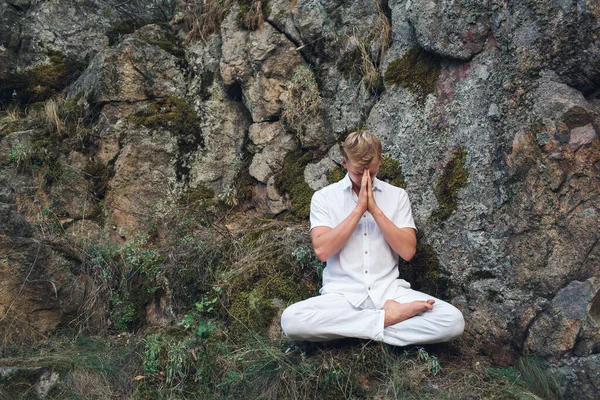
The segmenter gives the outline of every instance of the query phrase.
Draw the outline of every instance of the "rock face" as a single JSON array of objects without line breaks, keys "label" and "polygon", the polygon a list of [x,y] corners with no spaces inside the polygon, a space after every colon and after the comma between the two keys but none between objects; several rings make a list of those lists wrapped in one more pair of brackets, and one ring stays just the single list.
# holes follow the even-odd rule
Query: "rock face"
[{"label": "rock face", "polygon": [[[299,196],[278,190],[277,177],[292,164],[299,168],[297,176],[309,191],[321,188],[340,159],[336,142],[353,130],[364,126],[381,136],[386,154],[399,160],[423,242],[432,248],[449,283],[445,296],[464,311],[467,323],[464,341],[505,363],[521,353],[540,353],[553,362],[555,373],[565,376],[565,397],[579,387],[578,397],[595,398],[599,346],[600,200],[600,41],[600,5],[594,1],[509,1],[433,0],[356,1],[274,0],[254,31],[240,27],[239,6],[235,4],[217,29],[201,41],[183,42],[184,28],[175,22],[169,27],[149,25],[110,43],[104,35],[122,17],[99,12],[103,6],[91,4],[89,31],[80,30],[79,15],[53,3],[18,1],[1,2],[0,74],[32,66],[46,56],[42,48],[53,48],[90,64],[67,93],[86,112],[97,112],[93,145],[85,155],[77,150],[61,156],[69,165],[84,165],[90,159],[107,170],[103,221],[84,213],[85,189],[56,183],[25,192],[21,176],[8,161],[10,151],[35,133],[17,131],[1,136],[7,187],[1,187],[7,231],[4,244],[23,242],[20,269],[26,268],[38,242],[31,228],[34,197],[48,200],[64,220],[89,232],[106,231],[115,239],[129,241],[143,228],[146,209],[167,208],[186,192],[210,188],[219,198],[247,194],[244,205],[260,213],[280,213],[299,200]],[[285,155],[298,149],[316,158],[289,161]],[[57,16],[74,21],[70,26],[49,23]],[[7,286],[18,287],[18,280],[6,276]],[[19,65],[14,64],[20,43]]]}]

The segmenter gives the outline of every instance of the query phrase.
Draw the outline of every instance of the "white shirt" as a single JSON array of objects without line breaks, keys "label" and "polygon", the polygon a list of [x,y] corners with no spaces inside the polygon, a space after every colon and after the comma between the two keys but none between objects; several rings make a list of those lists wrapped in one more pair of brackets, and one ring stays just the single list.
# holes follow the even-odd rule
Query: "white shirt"
[{"label": "white shirt", "polygon": [[[381,308],[386,300],[392,298],[398,286],[410,287],[410,283],[398,278],[398,255],[391,249],[371,214],[367,210],[346,243],[338,252],[330,257],[323,272],[323,285],[319,293],[341,293],[356,308],[369,296],[377,308]],[[342,180],[315,192],[312,198],[310,212],[311,230],[318,226],[326,226],[333,229],[349,216],[356,206],[358,198],[352,189],[352,183],[347,173]],[[409,198],[404,190],[374,178],[373,184],[373,194],[378,206],[388,218],[399,228],[415,228]]]}]

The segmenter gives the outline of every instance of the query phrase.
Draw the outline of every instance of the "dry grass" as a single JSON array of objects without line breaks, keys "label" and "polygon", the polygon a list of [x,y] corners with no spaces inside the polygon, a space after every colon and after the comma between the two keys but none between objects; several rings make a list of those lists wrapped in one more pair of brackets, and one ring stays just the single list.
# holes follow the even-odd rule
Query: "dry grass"
[{"label": "dry grass", "polygon": [[17,106],[13,106],[6,109],[6,115],[8,122],[14,123],[20,121],[22,117],[21,116],[21,111],[19,107]]},{"label": "dry grass", "polygon": [[51,98],[44,103],[44,112],[45,118],[50,127],[60,134],[62,129],[64,131],[64,124],[59,116],[60,112],[60,107],[64,104],[64,100],[59,99]]},{"label": "dry grass", "polygon": [[361,63],[359,67],[361,72],[362,78],[366,88],[371,91],[377,93],[381,89],[382,85],[382,79],[381,75],[377,69],[373,60],[368,52],[366,44],[362,41],[357,45],[360,51],[361,57]]},{"label": "dry grass", "polygon": [[238,21],[243,28],[249,30],[257,30],[261,28],[264,24],[264,17],[262,8],[264,3],[260,0],[248,0],[247,4],[245,2],[240,5],[240,12],[238,15]]},{"label": "dry grass", "polygon": [[233,4],[233,0],[194,0],[188,7],[189,12],[184,17],[184,22],[188,29],[187,40],[190,41],[202,40],[207,41],[210,35],[219,30],[222,22]]},{"label": "dry grass", "polygon": [[286,88],[286,95],[281,118],[288,127],[297,132],[301,131],[305,124],[314,118],[321,103],[321,98],[318,86],[313,70],[309,67],[305,65],[300,65],[294,72],[291,79]]},{"label": "dry grass", "polygon": [[391,24],[389,19],[386,15],[384,11],[382,2],[379,0],[374,0],[376,5],[377,13],[376,22],[374,26],[375,31],[378,36],[377,36],[381,41],[380,50],[378,59],[380,63],[392,42],[392,29]]}]

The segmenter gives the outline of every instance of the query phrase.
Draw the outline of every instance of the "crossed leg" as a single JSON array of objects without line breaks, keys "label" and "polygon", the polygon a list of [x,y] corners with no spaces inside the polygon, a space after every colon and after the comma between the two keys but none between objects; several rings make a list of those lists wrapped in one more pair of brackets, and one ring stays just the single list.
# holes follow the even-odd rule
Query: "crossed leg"
[{"label": "crossed leg", "polygon": [[458,337],[464,329],[464,321],[461,312],[450,304],[417,291],[399,287],[394,297],[394,302],[388,301],[382,309],[377,309],[369,298],[357,308],[353,306],[340,294],[331,293],[318,296],[293,304],[284,311],[281,318],[281,325],[286,335],[292,340],[325,341],[348,337],[376,340],[399,346],[444,342]]}]

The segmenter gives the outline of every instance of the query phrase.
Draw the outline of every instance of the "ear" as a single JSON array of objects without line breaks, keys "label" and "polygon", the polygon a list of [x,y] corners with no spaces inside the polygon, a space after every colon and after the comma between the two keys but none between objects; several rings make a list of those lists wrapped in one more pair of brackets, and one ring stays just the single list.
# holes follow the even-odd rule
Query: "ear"
[{"label": "ear", "polygon": [[347,161],[346,161],[345,157],[342,156],[341,159],[341,164],[346,170],[348,169],[347,165]]}]

